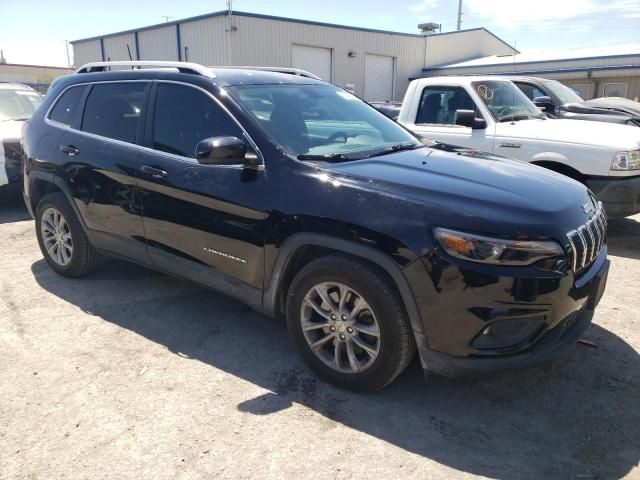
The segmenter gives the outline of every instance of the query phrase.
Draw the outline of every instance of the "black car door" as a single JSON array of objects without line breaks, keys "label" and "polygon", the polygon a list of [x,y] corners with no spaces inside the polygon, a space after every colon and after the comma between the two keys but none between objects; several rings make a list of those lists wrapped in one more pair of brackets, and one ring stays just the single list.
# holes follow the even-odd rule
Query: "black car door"
[{"label": "black car door", "polygon": [[209,137],[232,136],[249,140],[242,128],[210,93],[189,84],[159,81],[153,87],[151,97],[153,108],[147,122],[146,147],[140,157],[138,177],[140,198],[150,259],[156,266],[230,293],[243,296],[249,303],[259,302],[263,278],[266,177],[263,167],[249,169],[241,165],[201,165],[195,158],[196,144]]},{"label": "black car door", "polygon": [[91,239],[96,247],[118,252],[141,261],[147,260],[142,219],[135,197],[136,173],[140,148],[137,143],[144,133],[144,119],[151,85],[151,81],[100,82],[92,85],[84,92],[84,109],[71,126],[66,128],[59,143],[58,157],[67,176],[74,200],[86,225],[91,231]]}]

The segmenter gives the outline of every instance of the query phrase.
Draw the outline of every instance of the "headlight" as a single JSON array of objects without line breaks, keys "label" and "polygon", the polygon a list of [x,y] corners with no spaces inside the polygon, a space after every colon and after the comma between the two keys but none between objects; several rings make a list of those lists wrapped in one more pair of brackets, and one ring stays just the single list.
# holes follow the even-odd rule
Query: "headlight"
[{"label": "headlight", "polygon": [[640,150],[631,151],[619,152],[615,154],[611,166],[611,170],[615,171],[619,171],[640,170]]},{"label": "headlight", "polygon": [[529,265],[543,259],[564,255],[564,249],[554,241],[531,241],[509,240],[487,237],[441,228],[437,228],[433,230],[437,239],[447,253],[455,257],[470,261],[482,263],[502,265]]}]

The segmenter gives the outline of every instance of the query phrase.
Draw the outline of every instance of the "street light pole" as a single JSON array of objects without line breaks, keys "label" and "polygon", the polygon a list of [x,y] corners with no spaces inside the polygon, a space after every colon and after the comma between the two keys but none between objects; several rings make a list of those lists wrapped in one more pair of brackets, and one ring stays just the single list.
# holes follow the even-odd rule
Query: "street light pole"
[{"label": "street light pole", "polygon": [[65,42],[65,46],[67,61],[68,67],[71,68],[71,64],[69,50],[69,41],[65,39],[64,42]]},{"label": "street light pole", "polygon": [[458,31],[461,30],[462,18],[462,0],[459,0],[458,10],[457,21],[457,29]]}]

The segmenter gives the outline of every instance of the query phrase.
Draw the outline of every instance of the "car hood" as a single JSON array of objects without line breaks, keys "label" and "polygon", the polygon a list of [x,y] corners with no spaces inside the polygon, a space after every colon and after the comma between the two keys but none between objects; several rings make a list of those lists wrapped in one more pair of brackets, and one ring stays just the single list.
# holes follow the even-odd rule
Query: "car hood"
[{"label": "car hood", "polygon": [[640,116],[640,103],[632,100],[620,97],[604,97],[586,101],[580,104],[587,107],[611,110],[623,112],[636,116]]},{"label": "car hood", "polygon": [[497,124],[496,131],[496,136],[508,136],[512,138],[535,138],[539,140],[607,148],[612,151],[631,150],[640,148],[640,131],[637,127],[612,123],[567,119],[533,119],[517,121],[512,123],[506,122]]},{"label": "car hood", "polygon": [[585,222],[588,218],[581,206],[592,202],[589,192],[583,185],[562,175],[527,163],[456,147],[440,144],[435,147],[397,153],[363,160],[326,165],[327,173],[334,175],[335,181],[361,189],[373,189],[422,204],[426,210],[427,224],[455,227],[462,224],[477,232],[491,232],[509,236],[548,237],[551,230],[566,232]]}]

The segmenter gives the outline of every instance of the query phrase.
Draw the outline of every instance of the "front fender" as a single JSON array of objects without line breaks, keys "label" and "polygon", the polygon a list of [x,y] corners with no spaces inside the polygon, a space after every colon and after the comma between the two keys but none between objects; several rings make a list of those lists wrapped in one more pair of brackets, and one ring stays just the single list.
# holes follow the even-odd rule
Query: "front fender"
[{"label": "front fender", "polygon": [[308,246],[315,246],[322,247],[356,256],[372,262],[385,271],[394,282],[399,292],[410,320],[414,332],[423,333],[422,321],[412,289],[399,265],[388,255],[368,246],[356,242],[315,233],[297,233],[290,236],[281,246],[271,274],[269,286],[263,292],[263,309],[269,312],[275,312],[277,303],[278,295],[287,267],[298,249]]}]

